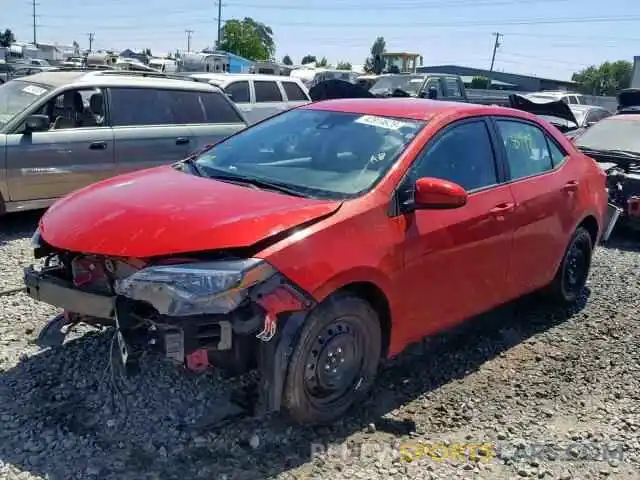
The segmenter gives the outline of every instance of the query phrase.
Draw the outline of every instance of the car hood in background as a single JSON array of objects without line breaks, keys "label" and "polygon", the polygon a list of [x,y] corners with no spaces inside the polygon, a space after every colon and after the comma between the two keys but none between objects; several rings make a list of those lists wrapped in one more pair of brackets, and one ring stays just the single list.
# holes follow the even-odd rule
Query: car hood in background
[{"label": "car hood in background", "polygon": [[366,88],[343,80],[335,79],[331,79],[319,82],[309,90],[309,94],[312,101],[316,101],[347,98],[376,98]]},{"label": "car hood in background", "polygon": [[571,122],[577,126],[578,123],[573,113],[568,105],[564,102],[560,100],[547,102],[535,102],[520,95],[514,94],[509,94],[509,107],[531,113],[535,115],[542,115],[554,117]]},{"label": "car hood in background", "polygon": [[58,201],[45,213],[40,222],[41,238],[51,246],[64,250],[113,256],[145,258],[173,254],[247,247],[267,238],[330,215],[340,207],[341,202],[310,199],[228,183],[191,175],[167,166],[114,177],[79,190]]}]

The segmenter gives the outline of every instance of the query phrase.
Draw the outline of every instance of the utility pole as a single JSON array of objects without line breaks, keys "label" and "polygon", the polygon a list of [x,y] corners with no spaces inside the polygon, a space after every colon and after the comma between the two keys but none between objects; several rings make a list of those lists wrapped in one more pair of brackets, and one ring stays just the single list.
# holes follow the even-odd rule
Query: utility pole
[{"label": "utility pole", "polygon": [[39,5],[36,1],[37,0],[32,0],[32,8],[33,28],[33,42],[34,46],[37,46],[37,23],[36,6]]},{"label": "utility pole", "polygon": [[[493,33],[494,37],[495,35],[495,40],[493,50],[490,69],[489,72],[492,72],[494,67],[495,59],[497,50],[500,46],[500,39],[503,35],[498,32]],[[491,85],[491,76],[489,76],[487,83],[487,89],[490,89]]]},{"label": "utility pole", "polygon": [[218,16],[217,20],[218,26],[217,40],[216,45],[216,49],[220,49],[221,33],[221,25],[222,5],[222,0],[218,0]]},{"label": "utility pole", "polygon": [[492,34],[495,36],[495,40],[492,57],[490,69],[490,72],[492,72],[494,66],[497,49],[501,46],[499,41],[502,36],[503,38],[503,35],[498,32],[496,32]]},{"label": "utility pole", "polygon": [[92,32],[87,34],[88,35],[89,43],[89,53],[93,52],[92,51],[92,47],[95,34],[95,33]]},{"label": "utility pole", "polygon": [[195,32],[192,30],[185,30],[185,32],[187,36],[187,51],[188,53],[191,52],[191,40],[192,34]]}]

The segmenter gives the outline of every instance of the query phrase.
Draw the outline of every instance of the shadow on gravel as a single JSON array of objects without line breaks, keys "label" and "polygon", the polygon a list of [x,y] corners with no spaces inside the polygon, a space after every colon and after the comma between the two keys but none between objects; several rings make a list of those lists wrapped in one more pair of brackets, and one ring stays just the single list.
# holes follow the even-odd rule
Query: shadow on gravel
[{"label": "shadow on gravel", "polygon": [[629,230],[615,231],[604,247],[608,249],[613,249],[632,252],[640,252],[640,231],[631,231]]},{"label": "shadow on gravel", "polygon": [[[153,357],[144,359],[141,371],[127,387],[108,366],[107,358],[112,338],[111,331],[89,333],[60,347],[25,359],[0,377],[0,461],[51,479],[94,478],[176,479],[197,478],[259,479],[282,473],[310,461],[312,445],[337,443],[374,422],[377,429],[395,435],[405,435],[416,429],[412,419],[395,419],[385,415],[428,392],[468,375],[490,360],[516,345],[565,321],[583,308],[590,293],[586,291],[579,304],[569,309],[550,308],[533,295],[469,321],[459,328],[415,346],[383,367],[375,391],[362,408],[331,427],[305,428],[293,425],[279,417],[268,419],[243,418],[221,428],[195,429],[197,423],[224,405],[231,390],[252,379],[222,380],[215,372],[195,376]],[[437,426],[446,431],[461,429],[467,422],[462,413],[458,416],[446,415],[448,423]],[[440,406],[432,405],[432,418],[437,418]],[[122,393],[114,392],[112,377]]]},{"label": "shadow on gravel", "polygon": [[40,218],[44,212],[44,209],[24,212],[7,214],[7,215],[0,217],[0,246],[1,246],[10,241],[20,238],[31,237],[37,227]]}]

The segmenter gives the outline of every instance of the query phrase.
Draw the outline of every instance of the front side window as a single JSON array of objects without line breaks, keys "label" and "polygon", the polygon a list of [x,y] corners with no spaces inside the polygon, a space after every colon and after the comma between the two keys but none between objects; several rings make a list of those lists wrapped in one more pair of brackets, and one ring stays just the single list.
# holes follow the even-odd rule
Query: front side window
[{"label": "front side window", "polygon": [[423,121],[308,109],[295,109],[269,119],[224,140],[199,156],[196,163],[207,177],[228,176],[247,177],[284,185],[310,196],[333,198],[347,198],[359,195],[373,187],[386,173],[396,161],[399,155],[425,125]]},{"label": "front side window", "polygon": [[509,166],[511,176],[513,180],[543,173],[554,168],[545,135],[539,128],[527,123],[514,120],[497,120],[496,123],[505,148],[507,161]]},{"label": "front side window", "polygon": [[7,124],[13,118],[24,111],[39,100],[50,91],[50,87],[21,80],[13,80],[0,85],[0,128]]},{"label": "front side window", "polygon": [[483,120],[478,120],[451,127],[435,140],[417,160],[411,174],[414,181],[422,177],[431,177],[451,181],[470,191],[494,185],[498,183],[495,158],[488,130]]},{"label": "front side window", "polygon": [[254,86],[256,99],[256,103],[267,102],[282,102],[283,100],[281,93],[276,82],[272,81],[254,81]]},{"label": "front side window", "polygon": [[101,90],[96,88],[85,88],[83,89],[74,89],[68,90],[55,97],[48,102],[37,111],[32,113],[47,115],[49,118],[51,131],[77,128],[98,127],[104,126],[104,114],[105,110],[104,105],[104,96]]}]

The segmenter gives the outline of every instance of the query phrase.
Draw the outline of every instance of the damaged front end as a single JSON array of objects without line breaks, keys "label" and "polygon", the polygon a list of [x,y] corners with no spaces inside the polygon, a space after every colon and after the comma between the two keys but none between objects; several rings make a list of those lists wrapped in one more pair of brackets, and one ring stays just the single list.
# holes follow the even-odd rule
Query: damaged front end
[{"label": "damaged front end", "polygon": [[29,266],[24,273],[26,291],[32,298],[65,309],[64,323],[82,322],[97,325],[111,325],[115,327],[122,362],[130,371],[145,350],[159,350],[165,357],[194,371],[202,371],[214,365],[230,375],[241,374],[258,367],[266,384],[267,408],[274,411],[279,408],[279,390],[285,373],[283,369],[292,343],[291,335],[285,335],[287,341],[281,341],[282,331],[291,317],[302,318],[314,304],[313,298],[293,284],[268,263],[258,258],[240,258],[224,253],[149,260],[105,257],[57,250],[47,246],[37,231],[34,237],[36,258],[42,259],[42,267]]}]

